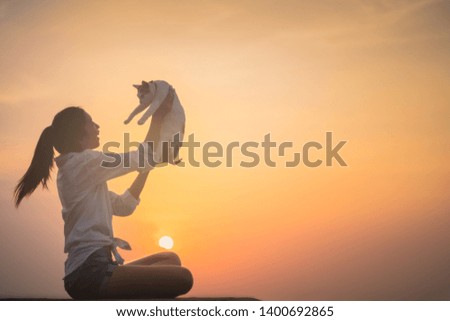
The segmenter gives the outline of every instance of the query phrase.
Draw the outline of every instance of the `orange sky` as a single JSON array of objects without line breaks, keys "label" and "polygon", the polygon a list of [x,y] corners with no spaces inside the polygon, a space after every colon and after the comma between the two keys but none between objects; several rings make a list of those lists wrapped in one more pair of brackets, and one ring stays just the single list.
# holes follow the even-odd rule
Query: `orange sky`
[{"label": "orange sky", "polygon": [[[132,84],[142,80],[165,79],[175,87],[188,116],[186,130],[201,142],[261,141],[268,132],[276,142],[292,141],[297,151],[309,140],[325,144],[325,133],[331,130],[335,141],[348,141],[340,153],[349,166],[285,168],[283,157],[274,157],[278,166],[198,168],[163,168],[153,171],[134,216],[114,219],[115,234],[129,241],[134,251],[122,253],[128,261],[160,250],[157,239],[168,234],[175,240],[174,249],[196,278],[191,296],[250,296],[270,300],[398,299],[449,298],[450,264],[449,140],[450,136],[449,47],[450,7],[446,1],[280,1],[191,1],[187,3],[171,1],[53,1],[20,3],[6,0],[0,3],[0,142],[2,149],[0,251],[2,255],[0,296],[68,297],[63,288],[63,223],[54,180],[47,192],[38,191],[17,210],[12,207],[12,189],[29,164],[38,136],[60,109],[74,104],[84,107],[101,127],[101,142],[120,140],[126,130],[136,142],[144,138],[147,127],[121,124],[138,102]],[[109,182],[110,189],[120,193],[127,188],[136,174]],[[311,155],[323,158],[322,151]],[[199,148],[196,159],[203,157]]]}]

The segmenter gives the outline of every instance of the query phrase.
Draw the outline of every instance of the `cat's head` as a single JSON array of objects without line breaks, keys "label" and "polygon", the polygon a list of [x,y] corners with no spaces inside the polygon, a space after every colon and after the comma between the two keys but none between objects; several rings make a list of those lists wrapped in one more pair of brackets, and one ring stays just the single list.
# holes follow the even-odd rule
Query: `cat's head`
[{"label": "cat's head", "polygon": [[140,85],[133,84],[133,88],[134,86],[137,90],[137,96],[141,102],[145,100],[152,100],[154,95],[154,90],[153,81],[150,82],[142,81]]}]

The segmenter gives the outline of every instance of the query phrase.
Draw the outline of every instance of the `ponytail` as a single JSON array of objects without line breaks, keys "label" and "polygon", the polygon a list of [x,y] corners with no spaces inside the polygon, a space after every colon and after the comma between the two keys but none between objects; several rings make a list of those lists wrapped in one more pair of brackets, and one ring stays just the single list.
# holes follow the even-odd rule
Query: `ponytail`
[{"label": "ponytail", "polygon": [[47,126],[40,136],[30,165],[27,171],[20,180],[14,191],[15,206],[18,207],[24,197],[29,195],[34,192],[38,185],[42,183],[43,188],[47,188],[47,182],[50,177],[50,173],[53,167],[54,149],[53,151],[54,143],[54,131],[52,126]]},{"label": "ponytail", "polygon": [[82,150],[80,142],[84,134],[84,129],[86,121],[85,111],[81,107],[72,106],[64,109],[55,115],[51,126],[44,129],[39,139],[30,165],[26,173],[20,180],[14,191],[14,196],[15,206],[18,207],[23,198],[33,193],[40,183],[44,188],[47,188],[47,182],[50,177],[50,173],[53,167],[54,149],[60,154],[64,154],[72,152],[81,152]]}]

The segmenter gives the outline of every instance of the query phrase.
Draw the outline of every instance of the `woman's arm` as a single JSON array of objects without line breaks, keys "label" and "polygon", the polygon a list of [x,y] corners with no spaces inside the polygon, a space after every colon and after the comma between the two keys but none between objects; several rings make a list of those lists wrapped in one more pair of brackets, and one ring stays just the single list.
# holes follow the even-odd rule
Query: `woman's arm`
[{"label": "woman's arm", "polygon": [[129,189],[130,194],[137,200],[139,200],[140,195],[142,191],[147,179],[150,172],[148,170],[147,172],[139,173],[135,180],[133,182]]},{"label": "woman's arm", "polygon": [[[149,175],[149,171],[145,171],[147,172],[139,173],[138,175],[132,184],[129,189],[130,194],[136,199],[138,200]],[[174,95],[174,89],[170,86],[169,91],[169,92],[167,96],[163,102],[160,108],[163,108],[163,105],[170,105],[173,103]],[[149,130],[144,141],[146,142],[150,141],[151,136],[150,133],[150,127]]]}]

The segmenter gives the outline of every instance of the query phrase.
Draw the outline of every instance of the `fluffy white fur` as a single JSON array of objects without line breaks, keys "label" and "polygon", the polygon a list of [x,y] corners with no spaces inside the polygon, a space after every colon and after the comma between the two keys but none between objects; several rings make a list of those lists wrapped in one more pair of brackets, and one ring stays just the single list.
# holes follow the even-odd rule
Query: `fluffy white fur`
[{"label": "fluffy white fur", "polygon": [[163,141],[169,144],[174,141],[175,135],[179,134],[179,142],[183,141],[185,125],[185,113],[177,95],[174,93],[173,105],[165,108],[159,108],[169,92],[170,84],[162,80],[157,80],[148,82],[142,81],[141,85],[133,85],[138,91],[139,104],[124,122],[126,125],[138,114],[148,108],[138,122],[139,125],[143,125],[151,115],[152,119],[150,129],[151,141],[154,141],[155,161],[167,161],[172,164],[177,159],[179,148],[169,148],[168,155],[168,160],[166,157],[167,151],[163,152]]}]

